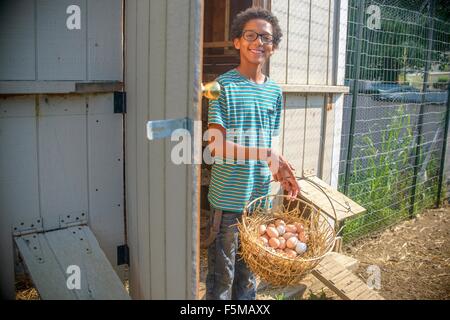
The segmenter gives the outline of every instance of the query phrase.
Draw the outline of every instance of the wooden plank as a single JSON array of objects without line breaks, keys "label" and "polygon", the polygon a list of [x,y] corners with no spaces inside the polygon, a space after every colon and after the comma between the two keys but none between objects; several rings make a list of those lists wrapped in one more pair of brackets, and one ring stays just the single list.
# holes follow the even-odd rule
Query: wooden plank
[{"label": "wooden plank", "polygon": [[123,192],[124,188],[123,175],[123,115],[114,113],[113,102],[113,94],[100,94],[88,96],[88,106],[87,127],[88,137],[89,207],[89,216],[90,226],[96,237],[101,244],[103,250],[111,263],[122,279],[125,275],[122,267],[117,266],[117,246],[125,243]]},{"label": "wooden plank", "polygon": [[88,53],[87,59],[88,67],[88,80],[113,80],[122,81],[123,70],[122,55],[122,0],[91,0],[87,2],[87,13],[88,37],[87,41]]},{"label": "wooden plank", "polygon": [[337,15],[336,10],[340,9],[339,7],[335,6],[337,2],[332,0],[328,0],[329,2],[329,9],[328,32],[328,59],[327,57],[328,62],[327,73],[326,83],[330,85],[334,84],[335,74],[335,70],[334,66],[338,58],[334,59],[337,54],[336,45],[335,32],[339,32],[337,31],[338,25],[335,25]]},{"label": "wooden plank", "polygon": [[64,81],[0,81],[0,95],[37,94],[57,94],[80,93],[97,93],[118,91],[122,91],[124,83],[116,81],[88,82]]},{"label": "wooden plank", "polygon": [[45,230],[59,229],[59,216],[88,213],[87,148],[86,105],[85,97],[79,96],[40,96],[39,103],[39,134],[38,138],[39,150],[39,176],[41,211]]},{"label": "wooden plank", "polygon": [[232,41],[215,41],[211,42],[205,42],[203,45],[204,48],[221,48],[234,47],[234,45]]},{"label": "wooden plank", "polygon": [[0,45],[0,72],[0,80],[34,80],[36,75],[35,72],[35,33],[36,29],[35,12],[35,0],[23,0],[19,1],[0,1]]},{"label": "wooden plank", "polygon": [[[187,219],[192,214],[187,205],[187,196],[186,192],[187,180],[187,167],[174,164],[171,158],[171,151],[174,143],[166,140],[165,144],[166,170],[165,177],[166,181],[165,188],[165,226],[166,232],[165,236],[166,252],[166,273],[167,299],[181,299],[186,298],[187,268],[191,268],[191,264],[187,262],[187,253],[186,240],[188,236],[186,228]],[[167,26],[166,79],[166,102],[165,106],[166,118],[170,119],[186,117],[188,111],[189,95],[187,90],[191,90],[193,84],[189,82],[189,52],[191,35],[189,30],[190,16],[190,2],[181,2],[174,0],[167,0]],[[180,52],[179,48],[186,48]],[[171,90],[174,86],[178,90]],[[180,244],[184,244],[181,251]],[[177,251],[177,254],[170,254]]]},{"label": "wooden plank", "polygon": [[[153,38],[155,32],[164,34],[164,23],[155,25],[154,29],[150,27],[152,17],[153,6],[160,6],[160,1],[137,1],[137,27],[136,31],[137,35],[136,51],[137,67],[135,76],[137,81],[136,86],[136,126],[136,132],[137,148],[136,152],[137,196],[137,234],[139,262],[139,285],[140,290],[137,297],[145,299],[165,299],[165,275],[151,263],[157,263],[150,254],[153,253],[153,245],[157,245],[161,248],[154,253],[159,254],[160,264],[164,264],[164,247],[161,241],[152,242],[150,238],[152,234],[151,219],[155,213],[151,207],[159,208],[157,202],[150,204],[151,189],[149,175],[150,166],[149,157],[150,146],[144,134],[145,122],[151,119],[149,112],[154,107],[150,102],[150,85],[158,86],[158,82],[152,83],[149,74],[157,73],[158,69],[150,71],[149,58],[152,54],[150,43],[155,39],[155,46],[159,45],[158,40]],[[165,12],[158,12],[161,18],[165,18]],[[162,150],[155,149],[154,153]],[[164,179],[157,182],[162,184]],[[161,286],[156,290],[155,285]],[[151,99],[157,99],[157,95]],[[157,55],[153,59],[158,59]],[[163,229],[160,224],[159,228]]]},{"label": "wooden plank", "polygon": [[15,299],[14,256],[12,233],[12,226],[18,223],[39,217],[38,165],[37,156],[37,134],[35,114],[35,98],[31,96],[0,98],[0,126],[1,130],[0,139],[0,254],[0,265],[2,266],[0,274],[0,297],[7,299]]},{"label": "wooden plank", "polygon": [[[150,249],[152,296],[153,299],[160,298],[167,299],[166,264],[167,266],[166,253],[166,248],[162,247],[165,242],[166,225],[165,222],[165,205],[164,201],[165,193],[165,160],[166,162],[164,151],[165,145],[164,141],[152,141],[149,146],[150,152],[148,153],[149,161],[152,165],[149,168],[149,173],[150,187],[149,200],[151,205],[150,236]],[[149,119],[163,119],[166,117],[165,112],[165,108],[166,54],[166,31],[167,17],[166,4],[162,1],[155,1],[150,3],[150,18],[151,26],[158,25],[161,27],[150,28],[150,43],[155,45],[150,45],[150,53],[152,58],[149,61],[149,66],[152,71],[149,76],[149,80],[147,84],[151,99],[149,102]]]},{"label": "wooden plank", "polygon": [[[38,291],[43,299],[73,299],[114,300],[126,300],[130,299],[123,285],[110,264],[89,227],[78,226],[39,234],[33,234],[16,238],[16,242],[18,246]],[[69,271],[71,266],[79,267],[81,289],[72,290],[67,287],[67,280],[74,273]]]},{"label": "wooden plank", "polygon": [[204,1],[197,0],[191,3],[190,10],[190,17],[193,17],[194,23],[190,23],[189,35],[191,44],[189,52],[189,77],[193,87],[188,86],[188,108],[187,113],[188,117],[195,121],[192,137],[194,143],[192,148],[194,163],[188,168],[186,193],[191,196],[187,197],[186,248],[187,253],[186,262],[187,267],[186,276],[186,299],[198,299],[199,295],[200,265],[200,230],[201,208],[201,180],[202,142],[202,96],[200,88],[202,77],[202,57],[203,23]]},{"label": "wooden plank", "polygon": [[[323,260],[316,269],[312,271],[312,274],[339,296],[341,298],[345,300],[352,299],[368,298],[373,299],[384,299],[380,296],[371,294],[373,293],[364,282],[333,258],[330,255],[327,260]],[[326,263],[325,267],[321,265]]]},{"label": "wooden plank", "polygon": [[278,19],[280,27],[283,32],[283,37],[281,42],[279,46],[276,50],[274,54],[270,59],[270,70],[269,74],[272,80],[276,81],[278,83],[283,84],[287,83],[287,58],[288,54],[287,50],[289,38],[288,22],[288,18],[289,0],[272,0],[271,7],[271,11]]},{"label": "wooden plank", "polygon": [[297,1],[290,1],[289,20],[289,25],[288,44],[287,48],[288,52],[287,71],[287,84],[307,84],[308,60],[308,53],[309,47],[305,41],[309,36],[310,8],[310,0],[299,0]]},{"label": "wooden plank", "polygon": [[129,288],[130,296],[135,299],[142,296],[141,291],[141,283],[139,271],[140,267],[139,263],[138,238],[137,197],[138,193],[137,182],[138,178],[137,169],[137,105],[137,44],[138,40],[137,35],[137,0],[130,0],[126,2],[125,15],[126,15],[125,24],[126,22],[125,46],[127,51],[125,65],[125,91],[127,91],[127,105],[128,107],[126,119],[126,144],[128,152],[125,153],[125,168],[127,175],[127,179],[125,180],[127,192],[126,198],[127,222],[127,240],[130,252],[129,279]]},{"label": "wooden plank", "polygon": [[[340,223],[351,216],[358,215],[366,212],[366,209],[333,188],[315,176],[307,177],[319,185],[326,192],[328,196],[333,202],[334,208],[336,211],[337,219]],[[318,190],[315,186],[304,180],[300,180],[302,195],[330,216],[333,216],[333,209],[329,201],[325,196],[322,191]]]},{"label": "wooden plank", "polygon": [[[340,0],[340,7],[336,8],[337,21],[334,23],[337,27],[334,34],[336,52],[335,57],[336,64],[333,69],[336,72],[335,85],[344,85],[346,58],[347,27],[347,20],[348,0]],[[333,152],[331,186],[337,189],[338,185],[338,180],[341,144],[342,122],[343,112],[344,96],[340,95],[334,98],[335,102],[334,140],[333,145]]]},{"label": "wooden plank", "polygon": [[309,58],[308,71],[309,79],[308,84],[327,84],[328,69],[329,41],[329,18],[330,14],[329,9],[329,0],[317,0],[311,1],[310,24],[311,32],[309,36]]},{"label": "wooden plank", "polygon": [[305,126],[305,131],[304,146],[302,154],[303,159],[302,172],[313,170],[313,172],[317,173],[319,168],[319,163],[320,143],[317,138],[324,139],[321,137],[322,129],[322,123],[324,99],[322,95],[308,95],[307,98]]},{"label": "wooden plank", "polygon": [[[67,280],[65,272],[58,263],[57,259],[55,257],[51,247],[50,247],[44,234],[33,234],[31,235],[23,236],[14,238],[21,255],[41,299],[45,300],[49,299],[68,300],[77,299],[76,292],[75,290],[68,290],[66,282]],[[36,257],[35,252],[39,250],[39,256],[42,260]]]},{"label": "wooden plank", "polygon": [[[37,80],[87,80],[87,50],[86,46],[87,40],[87,15],[85,14],[87,6],[86,0],[63,0],[59,1],[45,0],[35,2],[37,5]],[[81,13],[81,29],[69,30],[66,25],[66,21],[69,16],[65,10],[71,5],[76,5],[80,7]]]},{"label": "wooden plank", "polygon": [[329,94],[325,96],[325,103],[323,127],[323,135],[324,139],[323,146],[320,168],[321,168],[320,173],[321,179],[325,182],[329,184],[331,183],[332,165],[333,148],[334,138],[334,124],[335,120],[334,116],[335,114],[335,110],[332,99],[333,95]]},{"label": "wooden plank", "polygon": [[287,94],[286,96],[283,140],[283,153],[290,163],[295,167],[298,172],[300,172],[303,165],[303,150],[305,126],[305,97],[298,94]]}]

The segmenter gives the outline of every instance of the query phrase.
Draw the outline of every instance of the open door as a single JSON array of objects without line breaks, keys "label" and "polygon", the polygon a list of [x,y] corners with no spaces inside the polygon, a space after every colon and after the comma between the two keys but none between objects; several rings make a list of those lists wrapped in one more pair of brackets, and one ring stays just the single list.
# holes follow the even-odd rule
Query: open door
[{"label": "open door", "polygon": [[[238,13],[252,6],[258,6],[270,9],[270,1],[248,0],[205,0],[204,17],[203,65],[202,82],[208,82],[213,81],[220,75],[238,66],[240,62],[240,58],[238,52],[234,48],[233,42],[230,35],[233,20]],[[203,163],[202,166],[200,198],[201,196],[201,241],[206,242],[205,230],[210,206],[207,198],[209,187],[211,166]],[[207,270],[207,249],[202,248],[200,252],[200,271],[199,298],[202,299],[205,293],[205,282]],[[208,108],[208,100],[203,97],[202,104],[202,134],[207,130]],[[207,142],[203,142],[203,148],[206,147]],[[266,65],[266,74],[268,74],[268,65]]]}]

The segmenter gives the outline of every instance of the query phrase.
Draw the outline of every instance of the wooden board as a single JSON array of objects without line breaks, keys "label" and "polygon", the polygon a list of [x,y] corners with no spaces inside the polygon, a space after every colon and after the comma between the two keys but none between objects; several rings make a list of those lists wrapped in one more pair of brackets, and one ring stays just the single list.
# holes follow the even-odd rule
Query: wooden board
[{"label": "wooden board", "polygon": [[0,72],[0,80],[35,80],[35,33],[36,29],[35,14],[35,7],[36,1],[32,0],[23,0],[21,1],[0,1]]},{"label": "wooden board", "polygon": [[289,7],[288,0],[276,0],[272,1],[271,10],[274,15],[278,18],[280,27],[285,35],[282,40],[279,46],[272,57],[270,59],[270,77],[276,82],[282,84],[287,82],[287,52],[289,37],[287,36],[288,30],[289,13],[288,12]]},{"label": "wooden board", "polygon": [[14,284],[14,259],[13,242],[11,234],[13,226],[40,217],[39,207],[38,168],[36,141],[37,137],[37,129],[35,115],[35,100],[33,96],[21,96],[0,99],[0,199],[0,263],[1,267],[0,278],[0,298],[15,299]]},{"label": "wooden board", "polygon": [[332,256],[328,255],[321,262],[312,272],[312,274],[335,293],[343,300],[383,300],[384,298],[370,288],[359,278],[350,271],[343,265],[337,261]]},{"label": "wooden board", "polygon": [[[75,299],[86,300],[90,299],[97,300],[126,300],[130,299],[122,283],[103,252],[91,230],[86,226],[79,226],[43,233],[36,233],[15,237],[15,242],[39,294],[42,299],[55,299],[68,300]],[[67,283],[69,279],[74,273],[68,268],[72,266],[78,266],[80,271],[80,289],[69,289]]]},{"label": "wooden board", "polygon": [[288,25],[289,31],[287,36],[288,40],[287,75],[287,83],[292,84],[308,84],[308,57],[309,47],[308,40],[310,35],[309,31],[310,23],[310,1],[304,0],[298,0],[296,1],[289,1],[289,16]]},{"label": "wooden board", "polygon": [[[364,213],[366,209],[350,199],[315,176],[310,176],[309,179],[318,184],[327,193],[328,197],[332,200],[334,208],[335,208],[338,222],[340,226],[344,220],[350,217]],[[302,196],[303,196],[330,216],[333,217],[333,209],[328,199],[321,190],[320,190],[315,186],[305,180],[301,180],[300,184]]]}]

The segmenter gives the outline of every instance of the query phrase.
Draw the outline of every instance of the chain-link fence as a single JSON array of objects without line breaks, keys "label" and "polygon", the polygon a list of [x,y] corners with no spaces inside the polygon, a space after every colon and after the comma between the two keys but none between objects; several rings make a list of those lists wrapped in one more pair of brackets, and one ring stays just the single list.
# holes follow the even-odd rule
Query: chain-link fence
[{"label": "chain-link fence", "polygon": [[447,18],[437,17],[447,7],[437,0],[421,1],[387,1],[349,0],[346,76],[346,80],[352,91],[345,98],[339,185],[340,190],[367,209],[367,213],[346,222],[344,230],[344,241],[350,241],[419,213],[424,209],[435,205],[444,199],[447,187],[443,172],[448,128],[448,84],[450,76],[450,23]]}]

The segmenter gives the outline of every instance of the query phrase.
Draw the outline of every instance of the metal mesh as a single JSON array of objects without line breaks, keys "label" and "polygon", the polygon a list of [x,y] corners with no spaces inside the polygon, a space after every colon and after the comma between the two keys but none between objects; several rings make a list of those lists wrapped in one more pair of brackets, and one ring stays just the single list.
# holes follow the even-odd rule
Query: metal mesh
[{"label": "metal mesh", "polygon": [[433,1],[420,1],[410,2],[402,1],[371,1],[349,0],[346,74],[346,82],[352,90],[345,98],[340,164],[339,189],[367,209],[367,213],[346,222],[344,230],[344,241],[350,241],[414,215],[437,203],[443,153],[445,123],[447,118],[450,47],[450,23],[437,17],[437,11],[442,9]]}]

